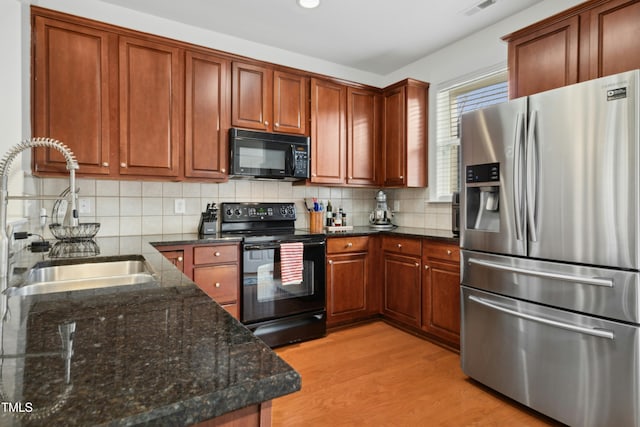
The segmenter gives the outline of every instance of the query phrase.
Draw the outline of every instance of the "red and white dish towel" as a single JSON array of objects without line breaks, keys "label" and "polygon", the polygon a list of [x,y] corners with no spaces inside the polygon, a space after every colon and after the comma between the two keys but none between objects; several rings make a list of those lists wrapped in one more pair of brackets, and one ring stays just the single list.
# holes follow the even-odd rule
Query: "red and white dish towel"
[{"label": "red and white dish towel", "polygon": [[294,242],[292,243],[282,243],[280,246],[281,270],[281,281],[282,285],[289,285],[300,284],[303,279],[303,242]]}]

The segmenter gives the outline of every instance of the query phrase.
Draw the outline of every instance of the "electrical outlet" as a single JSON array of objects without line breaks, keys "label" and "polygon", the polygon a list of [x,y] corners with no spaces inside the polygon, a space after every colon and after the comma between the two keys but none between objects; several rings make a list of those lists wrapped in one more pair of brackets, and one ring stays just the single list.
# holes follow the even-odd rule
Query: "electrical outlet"
[{"label": "electrical outlet", "polygon": [[393,211],[395,212],[399,212],[400,210],[400,201],[396,200],[393,203]]},{"label": "electrical outlet", "polygon": [[84,198],[80,198],[78,201],[78,206],[79,214],[90,214],[91,212],[91,203],[90,199]]},{"label": "electrical outlet", "polygon": [[186,211],[186,204],[184,199],[175,199],[174,204],[174,213],[177,214],[184,214]]}]

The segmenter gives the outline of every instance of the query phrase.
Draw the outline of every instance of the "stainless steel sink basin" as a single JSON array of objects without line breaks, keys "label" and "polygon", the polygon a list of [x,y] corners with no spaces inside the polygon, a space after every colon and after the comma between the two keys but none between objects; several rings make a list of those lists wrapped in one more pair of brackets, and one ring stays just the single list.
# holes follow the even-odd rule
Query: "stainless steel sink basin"
[{"label": "stainless steel sink basin", "polygon": [[26,273],[26,278],[22,286],[8,288],[3,292],[9,296],[20,295],[31,295],[86,290],[110,287],[151,283],[156,281],[154,272],[143,256],[138,255],[116,257],[105,259],[62,261],[47,261],[38,263]]}]

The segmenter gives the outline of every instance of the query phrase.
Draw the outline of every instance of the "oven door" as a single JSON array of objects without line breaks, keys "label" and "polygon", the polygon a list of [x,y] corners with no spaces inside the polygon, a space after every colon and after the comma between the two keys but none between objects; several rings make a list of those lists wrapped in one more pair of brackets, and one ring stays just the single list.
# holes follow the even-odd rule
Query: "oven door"
[{"label": "oven door", "polygon": [[[323,236],[322,240],[315,238],[301,239],[273,242],[243,243],[243,275],[241,291],[242,297],[241,316],[242,322],[247,324],[307,312],[325,309],[325,241]],[[294,283],[283,284],[281,277],[281,255],[280,244],[295,241],[303,241],[303,261],[302,280]]]}]

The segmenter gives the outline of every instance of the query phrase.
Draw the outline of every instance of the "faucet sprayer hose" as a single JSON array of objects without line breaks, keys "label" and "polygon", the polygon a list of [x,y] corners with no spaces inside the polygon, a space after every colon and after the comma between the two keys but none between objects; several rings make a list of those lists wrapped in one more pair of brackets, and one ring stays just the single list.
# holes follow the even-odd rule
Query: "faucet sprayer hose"
[{"label": "faucet sprayer hose", "polygon": [[11,164],[17,155],[23,151],[31,148],[42,147],[55,149],[61,152],[65,159],[68,170],[74,170],[79,168],[76,158],[68,146],[57,140],[50,138],[33,138],[29,139],[26,139],[11,148],[3,157],[0,161],[0,176],[7,176]]}]

